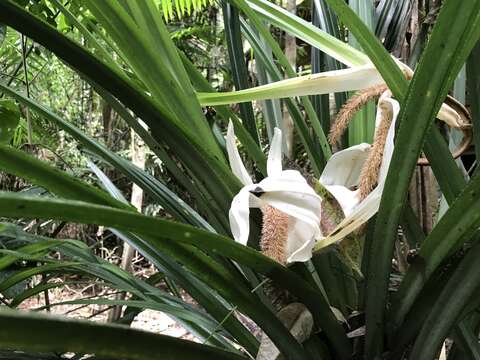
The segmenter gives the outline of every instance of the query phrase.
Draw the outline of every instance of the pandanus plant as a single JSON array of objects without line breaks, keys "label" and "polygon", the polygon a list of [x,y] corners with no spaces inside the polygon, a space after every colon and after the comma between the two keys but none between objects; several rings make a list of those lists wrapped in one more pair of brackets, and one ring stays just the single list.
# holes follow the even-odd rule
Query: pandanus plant
[{"label": "pandanus plant", "polygon": [[[432,125],[435,117],[469,134],[468,117],[461,107],[444,102],[453,82],[480,36],[480,0],[445,0],[415,72],[390,55],[368,27],[343,0],[325,0],[360,45],[362,52],[266,0],[232,0],[222,4],[230,56],[238,91],[217,94],[189,60],[175,48],[155,1],[82,0],[66,6],[59,0],[50,2],[87,41],[82,46],[11,0],[1,0],[0,22],[24,34],[58,56],[96,90],[144,141],[193,200],[189,205],[159,180],[136,167],[18,89],[0,82],[0,90],[67,133],[86,149],[136,183],[175,220],[170,221],[137,213],[98,167],[92,166],[106,192],[8,145],[8,138],[0,147],[1,170],[26,179],[50,192],[50,196],[33,197],[14,193],[0,193],[0,215],[10,218],[38,218],[105,226],[151,261],[162,275],[190,294],[200,308],[187,304],[178,293],[157,289],[155,277],[145,282],[92,255],[80,241],[58,240],[27,233],[7,222],[1,226],[2,244],[8,247],[0,259],[0,271],[21,259],[36,260],[38,266],[17,272],[0,283],[1,293],[33,275],[64,271],[82,273],[129,294],[127,300],[81,299],[75,302],[127,306],[122,322],[128,324],[142,308],[164,311],[192,332],[203,344],[135,331],[119,326],[60,319],[0,309],[0,349],[9,350],[73,352],[101,357],[133,359],[214,357],[219,359],[274,358],[280,354],[288,359],[402,359],[433,359],[448,336],[455,340],[449,356],[473,356],[478,353],[478,294],[480,283],[477,271],[480,181],[476,175],[466,182],[437,127]],[[334,153],[309,96],[347,91],[361,91],[345,104],[332,127],[330,142],[337,143],[348,122],[367,100],[378,98],[374,142],[357,144]],[[268,121],[271,138],[268,160],[263,153],[249,100],[265,100],[265,108],[278,106],[277,98],[283,98],[309,163],[312,174],[282,167],[282,129],[274,129],[280,122]],[[423,234],[407,202],[407,188],[423,148],[449,207],[429,234]],[[343,69],[297,77],[265,23],[281,28],[349,67]],[[396,287],[390,280],[399,223],[413,245],[418,247],[417,256]],[[244,90],[241,34],[250,42],[258,63],[272,83]],[[48,290],[53,284],[44,283],[5,301],[12,308],[33,294]],[[244,148],[257,177],[252,180],[237,149],[234,131]],[[217,113],[213,130],[203,116],[201,105],[215,106]],[[272,303],[272,294],[287,291],[278,313]],[[263,211],[263,222],[248,213],[255,206]],[[240,102],[241,118],[225,105]],[[246,325],[254,322],[263,336],[256,337]],[[226,144],[217,130],[228,125]],[[21,358],[25,354],[9,351],[10,358]],[[62,254],[62,261],[49,255],[53,250]],[[472,96],[478,96],[478,88],[472,87]]]}]

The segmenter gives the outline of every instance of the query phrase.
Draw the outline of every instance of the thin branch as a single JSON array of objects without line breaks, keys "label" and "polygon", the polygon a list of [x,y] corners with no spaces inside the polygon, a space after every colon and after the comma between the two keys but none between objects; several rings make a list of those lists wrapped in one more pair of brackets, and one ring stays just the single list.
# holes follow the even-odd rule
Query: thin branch
[{"label": "thin branch", "polygon": [[[26,47],[27,43],[27,39],[22,33],[21,35],[22,57],[23,67],[26,86],[27,98],[30,98],[30,86],[28,77],[27,62],[27,52]],[[29,108],[27,106],[26,110],[27,130],[27,140],[29,145],[33,145],[33,138],[32,127]]]}]

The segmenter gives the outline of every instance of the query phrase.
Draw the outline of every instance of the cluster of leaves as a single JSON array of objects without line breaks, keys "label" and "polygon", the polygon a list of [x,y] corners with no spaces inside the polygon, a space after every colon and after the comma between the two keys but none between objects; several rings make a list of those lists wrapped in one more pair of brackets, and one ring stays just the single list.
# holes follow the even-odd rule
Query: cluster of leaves
[{"label": "cluster of leaves", "polygon": [[[108,325],[61,320],[0,310],[0,321],[10,324],[0,329],[0,347],[42,352],[49,351],[87,353],[116,358],[149,359],[161,354],[166,358],[194,358],[243,359],[256,356],[260,343],[233,314],[238,311],[252,319],[288,359],[349,359],[356,356],[372,359],[384,356],[390,359],[433,359],[445,339],[453,333],[457,348],[468,356],[478,353],[477,317],[479,282],[476,261],[480,247],[476,242],[480,216],[478,209],[480,178],[474,176],[468,183],[454,161],[442,136],[432,123],[444,99],[480,35],[480,2],[476,0],[446,0],[410,83],[373,32],[373,4],[360,1],[327,0],[315,3],[323,11],[322,30],[265,0],[233,0],[222,4],[228,51],[236,90],[248,89],[249,83],[244,60],[243,38],[249,42],[254,52],[260,83],[266,84],[289,77],[296,87],[267,86],[268,94],[263,93],[266,132],[271,136],[274,127],[282,127],[281,103],[275,98],[289,96],[284,101],[311,170],[318,177],[332,153],[324,135],[330,124],[328,94],[311,100],[307,95],[323,94],[323,88],[303,93],[302,83],[264,22],[289,32],[323,52],[325,62],[316,59],[312,71],[341,69],[340,61],[352,67],[374,64],[401,106],[396,144],[377,220],[369,224],[360,268],[366,277],[357,277],[334,246],[314,256],[310,262],[284,267],[251,248],[237,244],[230,239],[228,212],[233,196],[241,186],[227,165],[221,128],[230,120],[249,160],[254,164],[259,179],[266,174],[266,162],[251,101],[265,88],[230,94],[216,94],[194,64],[175,47],[156,1],[81,0],[81,6],[65,6],[59,1],[14,2],[7,0],[0,2],[0,22],[22,33],[50,51],[82,76],[141,138],[188,195],[189,205],[159,179],[151,176],[82,131],[74,124],[6,82],[0,82],[0,91],[74,138],[87,152],[107,163],[143,189],[152,201],[162,206],[175,222],[138,214],[126,201],[116,187],[95,165],[91,165],[106,192],[11,146],[0,144],[0,168],[47,190],[50,196],[25,196],[15,193],[0,193],[0,215],[11,218],[44,219],[106,226],[156,266],[160,274],[188,292],[205,311],[201,311],[154,286],[156,279],[144,282],[92,255],[79,241],[53,239],[29,234],[10,224],[2,224],[0,271],[19,260],[32,261],[37,265],[19,271],[0,282],[0,293],[34,275],[70,271],[87,274],[131,295],[128,301],[97,299],[93,303],[128,306],[122,321],[129,323],[139,310],[148,308],[166,312],[206,343],[202,345]],[[430,234],[424,235],[406,205],[407,191],[418,156],[424,149],[449,208]],[[300,344],[278,318],[262,288],[266,276],[278,287],[287,290],[310,310],[316,330],[307,342]],[[390,298],[389,289],[394,247],[400,222],[411,243],[420,248],[416,262],[408,270],[395,293]],[[351,326],[366,326],[365,340],[348,338],[346,326],[338,321],[332,307],[339,309],[347,319],[355,310],[364,314],[365,320],[350,319]],[[379,2],[385,9],[376,25],[380,37],[389,27],[402,34],[402,28],[387,20],[392,11],[402,14],[403,8]],[[63,32],[43,21],[58,11],[85,41]],[[59,284],[44,283],[14,296],[7,305],[14,307],[26,298]],[[362,52],[337,39],[341,34],[335,14],[354,37],[352,41]],[[351,129],[350,145],[366,137],[368,130]],[[204,103],[215,103],[216,116],[207,119],[201,109]],[[252,218],[252,244],[258,238],[259,222]],[[224,104],[240,102],[239,116]],[[2,109],[18,117],[10,100]],[[161,2],[165,18],[171,16],[168,3]],[[60,261],[48,255],[54,250],[66,257]],[[188,13],[189,5],[179,0],[177,8]],[[363,115],[366,128],[372,112],[367,109]],[[478,77],[471,88],[478,95]],[[344,93],[335,98],[341,104]]]}]

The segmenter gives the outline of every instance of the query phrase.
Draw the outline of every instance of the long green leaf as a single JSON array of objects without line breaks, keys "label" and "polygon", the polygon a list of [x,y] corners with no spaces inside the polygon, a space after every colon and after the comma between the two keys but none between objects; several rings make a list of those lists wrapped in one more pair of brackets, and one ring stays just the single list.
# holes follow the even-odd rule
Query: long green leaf
[{"label": "long green leaf", "polygon": [[[460,67],[457,65],[465,61],[471,47],[467,49],[468,44],[472,46],[472,37],[478,39],[480,32],[480,2],[472,0],[459,3],[452,1],[445,1],[430,40],[409,88],[400,116],[400,128],[397,136],[395,149],[386,182],[378,215],[372,254],[378,261],[372,262],[368,272],[367,307],[367,356],[373,358],[381,353],[383,346],[384,313],[378,309],[385,309],[388,282],[393,248],[400,216],[402,212],[410,179],[421,149],[424,138]],[[459,18],[469,19],[466,21],[458,21]],[[472,26],[476,32],[471,32]]]},{"label": "long green leaf", "polygon": [[7,0],[0,2],[0,21],[22,31],[55,53],[78,71],[102,84],[104,88],[130,108],[149,125],[155,138],[161,139],[170,147],[175,149],[177,155],[181,160],[204,184],[212,198],[212,205],[217,205],[221,212],[227,214],[233,194],[232,189],[239,189],[239,184],[225,163],[223,156],[218,157],[204,149],[199,138],[190,136],[190,133],[185,133],[175,124],[169,120],[169,115],[156,105],[154,101],[141,91],[122,75],[117,73],[79,46],[49,26],[31,15],[23,9]]},{"label": "long green leaf", "polygon": [[[48,109],[22,94],[0,83],[0,89],[42,116],[46,119],[53,122],[79,141],[88,149],[96,154],[121,171],[138,185],[177,219],[188,223],[206,228],[212,228],[193,209],[154,177],[136,167],[132,163],[112,152],[102,145],[87,136],[70,123],[65,121]],[[64,197],[75,196],[76,200],[87,194],[80,189],[86,186],[76,179],[70,176],[68,182],[64,174],[38,161],[33,164],[33,159],[10,148],[8,153],[9,159],[6,152],[8,148],[4,148],[3,165],[4,170],[29,179],[35,182],[39,180],[40,175],[44,176],[42,182],[38,184]],[[112,205],[111,198],[100,193],[104,198],[102,202],[91,200],[92,202]],[[89,188],[90,193],[94,188]],[[55,184],[48,184],[55,181]],[[67,191],[61,193],[58,191]]]},{"label": "long green leaf", "polygon": [[[254,250],[235,243],[227,238],[189,226],[108,207],[80,202],[51,199],[30,198],[6,193],[1,193],[0,198],[0,214],[7,216],[37,217],[43,216],[60,220],[90,223],[112,227],[145,235],[145,240],[150,242],[152,246],[169,249],[164,245],[174,243],[197,246],[213,254],[221,254],[270,277],[280,286],[286,288],[298,296],[301,301],[310,309],[316,321],[320,325],[335,348],[340,358],[349,358],[349,343],[342,328],[335,318],[323,296],[309,286],[300,278],[283,267]],[[235,301],[241,310],[254,311],[251,315],[266,329],[268,325],[263,321],[270,321],[258,303],[254,309],[250,308],[251,293],[247,304],[242,290],[231,289],[238,297]],[[203,273],[205,281],[223,286],[215,277],[215,273]],[[287,354],[291,352],[284,346],[292,346],[284,339],[285,343],[281,350]],[[227,281],[226,274],[221,275]]]},{"label": "long green leaf", "polygon": [[[63,266],[64,270],[79,271],[103,280],[111,286],[117,289],[129,292],[143,301],[149,300],[161,304],[166,304],[189,310],[192,314],[197,313],[198,310],[178,299],[167,294],[162,290],[148,284],[104,260],[93,255],[83,243],[64,240],[55,242],[49,248],[55,245],[55,249],[65,257],[80,262],[70,267],[66,261]],[[228,308],[220,313],[222,305],[216,298],[211,296],[212,290],[206,289],[209,294],[202,297],[194,296],[206,287],[190,277],[179,266],[173,278],[188,290],[199,303],[215,317],[220,324],[223,320],[223,327],[231,332],[250,353],[254,354],[258,347],[254,339],[249,338],[250,333],[241,325],[235,317],[225,318],[229,313]],[[53,243],[50,239],[27,233],[10,224],[3,224],[0,233],[3,237],[11,237],[17,241],[31,243],[36,246]],[[224,332],[211,334],[214,329],[218,330],[216,326],[207,328],[199,327],[195,321],[189,322],[181,318],[177,318],[183,325],[200,338],[210,339],[212,344],[217,344],[229,349],[230,345],[221,338]],[[172,275],[172,267],[175,268],[175,264],[170,266],[160,266],[167,274]],[[199,312],[199,316],[203,317],[208,316],[203,312]],[[154,258],[153,264],[158,265]],[[206,321],[211,321],[210,316]],[[48,268],[42,271],[49,271]],[[134,246],[139,244],[134,242]],[[188,281],[183,281],[184,277]]]},{"label": "long green leaf", "polygon": [[63,305],[74,305],[78,304],[95,305],[101,305],[112,306],[117,305],[122,306],[126,306],[143,309],[149,309],[163,312],[177,318],[198,323],[198,325],[207,327],[213,330],[216,328],[216,323],[204,316],[203,317],[199,316],[200,312],[196,313],[190,309],[186,310],[178,307],[153,301],[125,300],[118,300],[104,299],[98,298],[100,299],[82,299],[68,300],[52,303],[48,306],[53,307]]},{"label": "long green leaf", "polygon": [[91,322],[84,322],[68,319],[62,319],[5,310],[0,310],[0,322],[10,325],[0,327],[0,343],[2,347],[13,348],[18,350],[37,351],[47,352],[46,351],[94,353],[98,356],[137,360],[149,360],[159,357],[172,360],[181,358],[186,359],[245,359],[245,357],[234,353],[221,350],[212,347],[174,338],[131,329],[127,327],[108,325]]},{"label": "long green leaf", "polygon": [[358,51],[336,38],[324,32],[320,31],[312,24],[298,18],[274,3],[264,0],[247,0],[248,4],[260,15],[271,23],[288,32],[291,33],[318,48],[334,58],[349,66],[359,66],[367,64],[369,60],[362,52]]},{"label": "long green leaf", "polygon": [[473,294],[480,286],[480,278],[478,275],[478,259],[480,255],[480,243],[478,243],[471,249],[470,249],[451,278],[446,285],[429,314],[416,340],[410,355],[410,359],[423,359],[427,360],[434,359],[441,344],[448,335],[456,321],[459,321],[459,316]]},{"label": "long green leaf", "polygon": [[[205,284],[201,283],[189,273],[175,262],[170,260],[163,254],[156,249],[147,249],[144,242],[137,235],[112,229],[116,235],[136,249],[170,278],[176,281],[181,286],[203,307],[227,329],[252,354],[258,350],[258,344],[256,340],[235,317],[229,316],[230,310],[220,301],[215,297],[211,295],[212,290],[207,288]],[[111,195],[121,202],[127,202],[118,188],[116,188],[100,169],[92,164],[90,166],[108,190]]]},{"label": "long green leaf", "polygon": [[387,52],[381,43],[374,35],[368,27],[343,0],[326,0],[335,12],[341,21],[346,24],[363,50],[374,64],[393,93],[401,102],[407,89],[407,84],[404,75],[392,57],[386,56]]},{"label": "long green leaf", "polygon": [[[225,33],[231,69],[235,87],[238,90],[249,88],[248,79],[248,73],[244,58],[243,45],[241,34],[239,14],[237,9],[227,2],[223,2],[222,6],[225,28]],[[245,102],[239,104],[241,116],[245,127],[257,144],[260,144],[253,109],[251,102]]]},{"label": "long green leaf", "polygon": [[[353,146],[362,143],[372,143],[375,130],[375,117],[376,110],[375,105],[375,101],[370,101],[357,113],[348,126],[348,146]],[[374,27],[374,21],[373,17],[374,13],[374,6],[372,0],[350,0],[349,5],[368,28],[373,31]],[[350,32],[348,41],[350,45],[358,49],[362,48],[354,36]]]},{"label": "long green leaf", "polygon": [[42,283],[26,290],[14,297],[9,305],[11,308],[15,308],[19,306],[23,302],[39,294],[52,289],[62,287],[66,285],[66,283],[60,282],[54,283]]},{"label": "long green leaf", "polygon": [[0,292],[2,292],[18,283],[31,277],[35,275],[46,273],[61,272],[59,271],[65,272],[67,271],[63,271],[70,266],[76,265],[76,262],[56,262],[50,264],[38,266],[17,272],[0,283]]},{"label": "long green leaf", "polygon": [[[156,12],[161,15],[150,0],[139,2],[127,2],[132,17],[118,2],[107,0],[101,2],[85,0],[83,2],[107,30],[123,53],[137,76],[147,85],[148,89],[156,99],[161,101],[177,124],[185,132],[202,138],[207,149],[217,156],[221,156],[220,150],[215,142],[201,111],[200,107],[194,96],[194,92],[176,49],[160,16],[155,16]],[[155,56],[162,53],[161,57]],[[198,132],[195,135],[192,131]]]},{"label": "long green leaf", "polygon": [[123,208],[130,208],[130,206],[118,202],[106,193],[86,184],[86,183],[76,177],[63,172],[16,149],[10,146],[0,144],[0,169],[6,172],[29,180],[35,184],[43,187],[63,197],[75,199],[100,204]]},{"label": "long green leaf", "polygon": [[[34,258],[45,255],[50,249],[62,243],[57,240],[51,240],[40,244],[33,244],[24,246],[19,248],[14,251],[2,250],[4,252],[9,251],[4,256],[0,257],[0,270],[3,270],[15,262],[20,255],[23,258]],[[4,226],[0,225],[0,230]]]},{"label": "long green leaf", "polygon": [[451,206],[434,229],[427,237],[423,243],[419,253],[419,258],[414,265],[408,271],[395,298],[398,300],[394,302],[392,319],[394,328],[398,328],[402,322],[405,315],[408,311],[416,297],[429,277],[451,251],[469,239],[475,233],[480,222],[480,213],[478,210],[478,200],[480,188],[480,178],[475,176],[470,182],[462,193]]}]

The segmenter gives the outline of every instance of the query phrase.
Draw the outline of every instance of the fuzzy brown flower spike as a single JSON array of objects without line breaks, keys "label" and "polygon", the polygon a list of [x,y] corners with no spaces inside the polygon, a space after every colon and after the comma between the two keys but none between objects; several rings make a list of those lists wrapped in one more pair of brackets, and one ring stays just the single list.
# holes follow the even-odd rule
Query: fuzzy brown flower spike
[{"label": "fuzzy brown flower spike", "polygon": [[359,192],[362,200],[374,189],[377,184],[386,140],[390,126],[392,122],[392,116],[386,104],[380,101],[378,106],[379,106],[381,113],[381,120],[376,130],[373,143],[368,157],[363,166],[360,177]]},{"label": "fuzzy brown flower spike", "polygon": [[379,97],[382,93],[388,89],[386,85],[378,85],[364,89],[351,96],[339,111],[330,131],[328,138],[330,144],[333,145],[339,142],[348,125],[358,111],[371,100]]},{"label": "fuzzy brown flower spike", "polygon": [[277,209],[271,206],[266,206],[262,208],[263,216],[263,224],[260,244],[262,252],[264,255],[284,265],[286,262],[286,250],[288,235],[288,227],[289,219],[288,215]]}]

